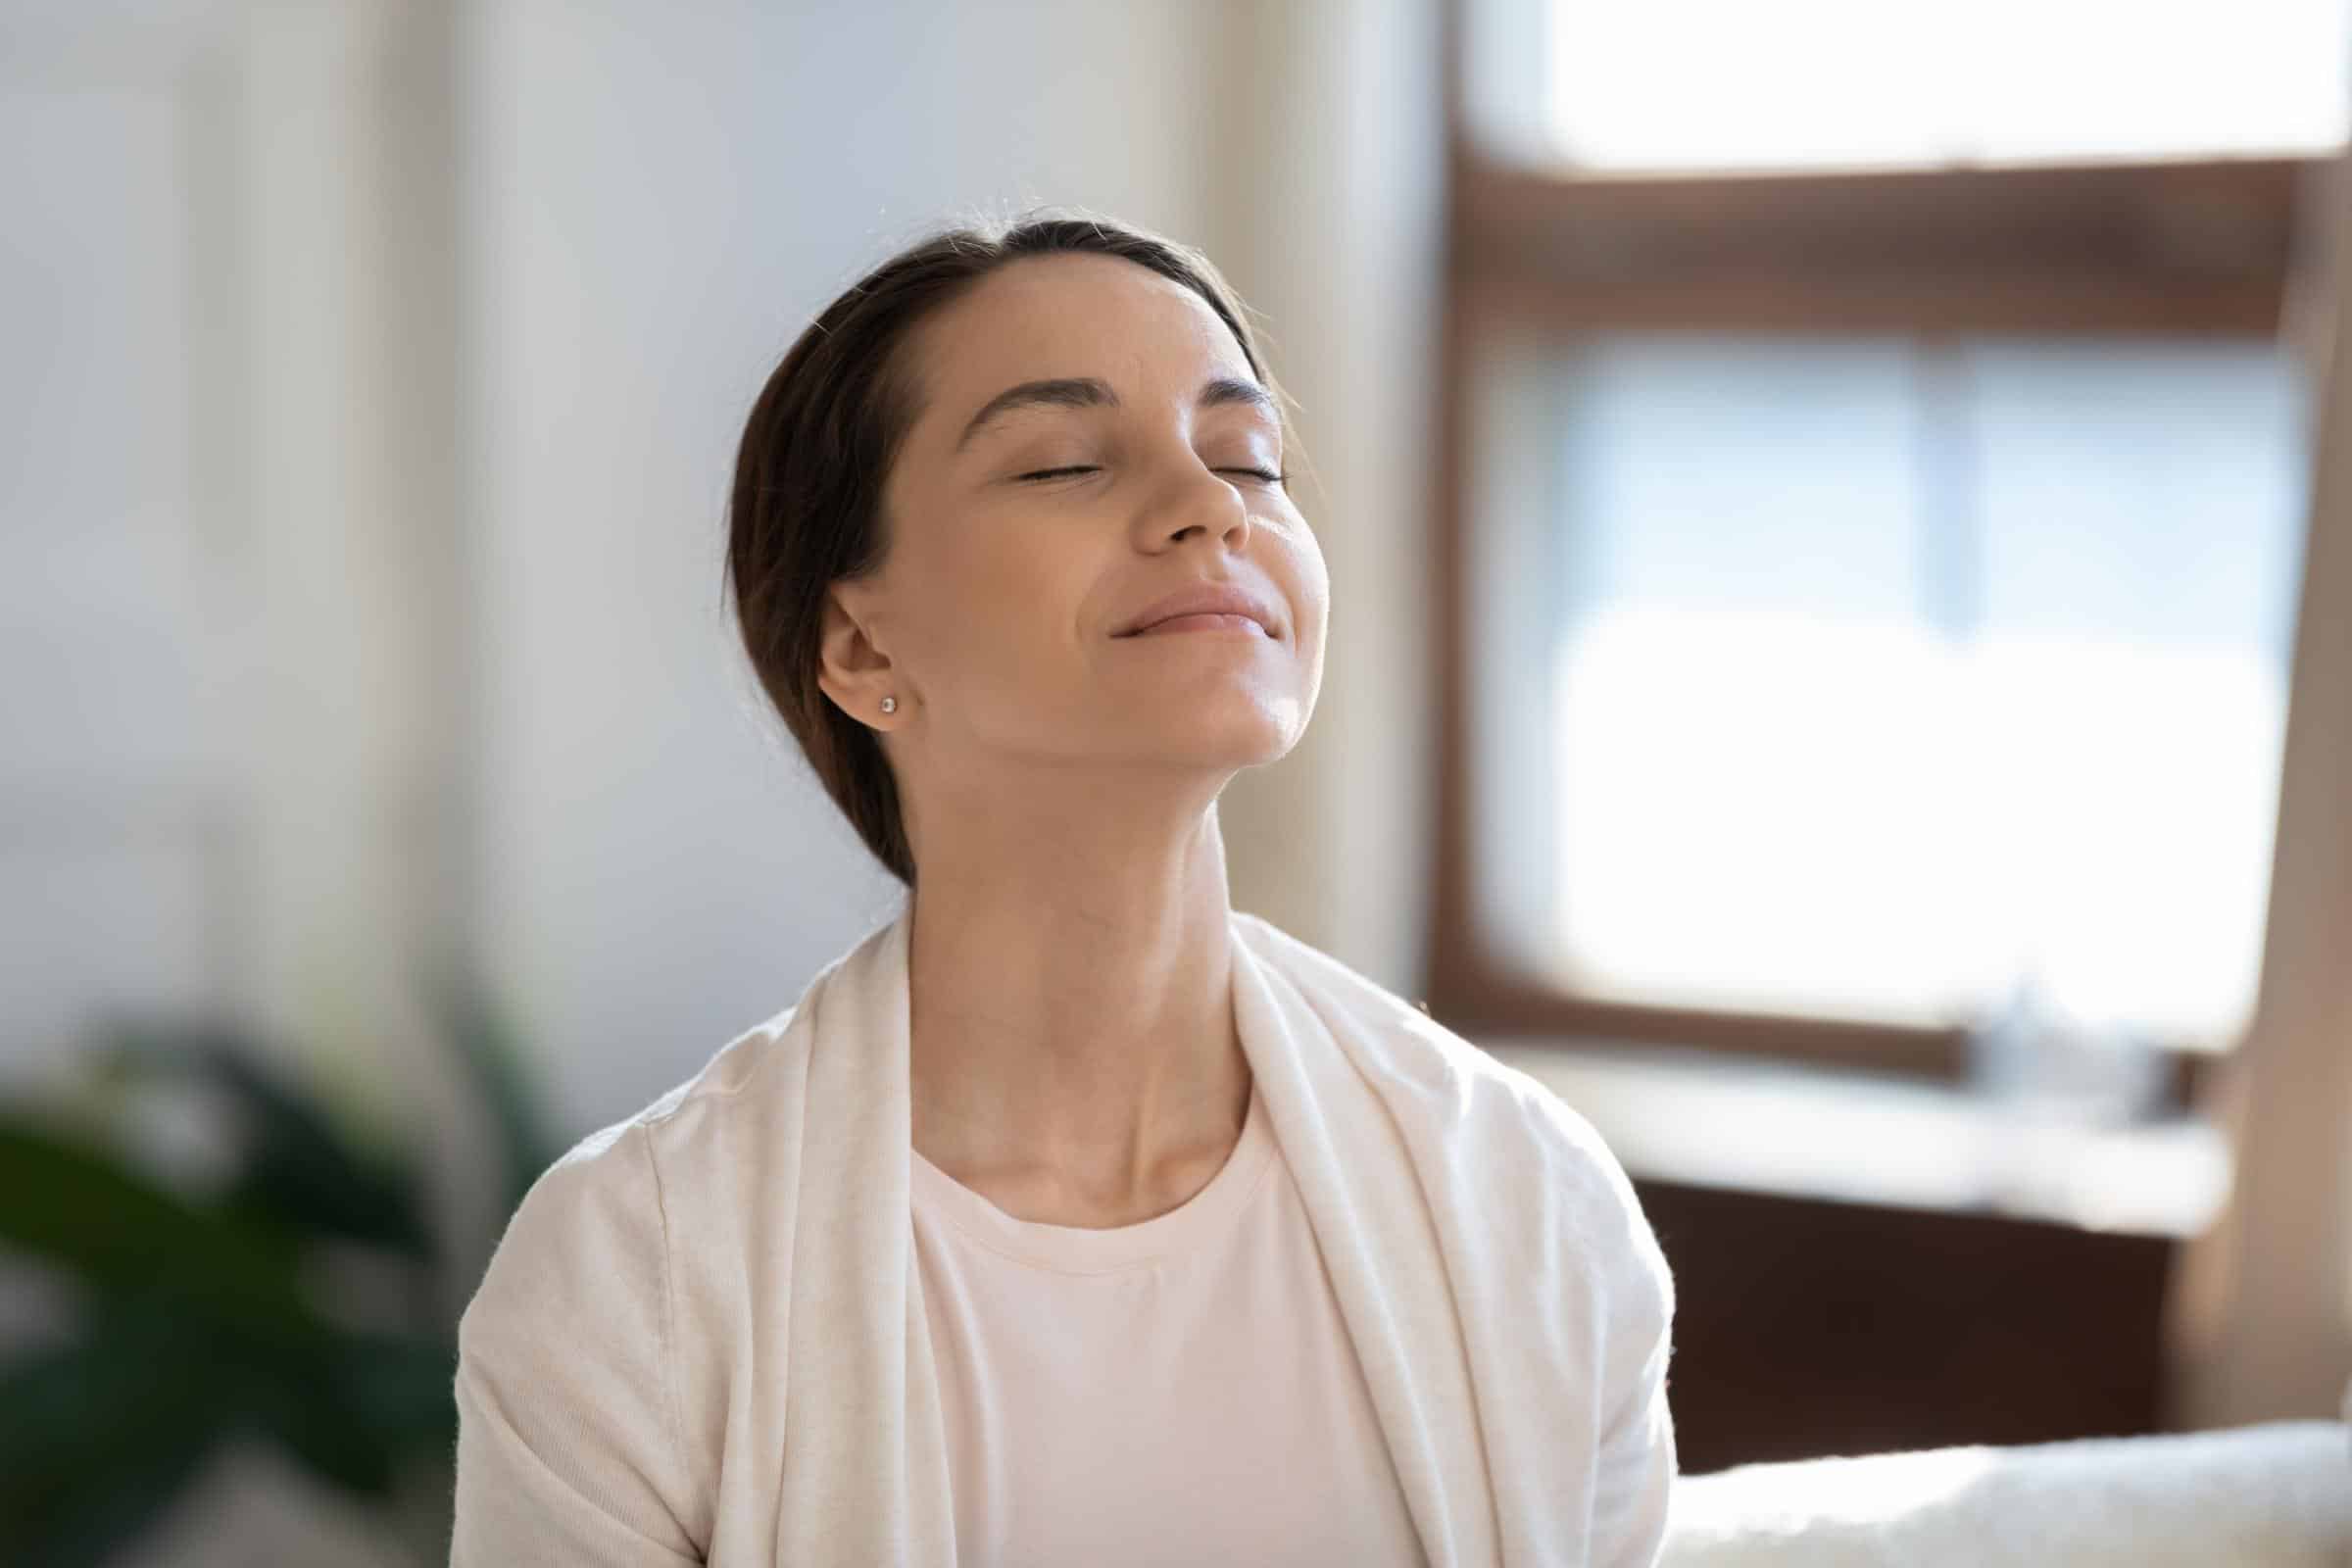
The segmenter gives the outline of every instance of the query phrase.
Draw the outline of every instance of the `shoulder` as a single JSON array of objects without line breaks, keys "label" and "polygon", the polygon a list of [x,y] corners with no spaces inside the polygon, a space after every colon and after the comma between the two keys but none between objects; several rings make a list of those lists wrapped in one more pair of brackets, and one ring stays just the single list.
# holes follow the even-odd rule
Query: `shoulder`
[{"label": "shoulder", "polygon": [[505,1229],[498,1251],[528,1256],[550,1247],[564,1248],[587,1261],[614,1242],[646,1243],[667,1209],[668,1189],[707,1157],[708,1146],[731,1142],[764,1114],[773,1099],[797,1088],[791,1026],[797,1007],[789,1007],[728,1041],[697,1072],[632,1113],[578,1140],[536,1178]]},{"label": "shoulder", "polygon": [[694,1486],[683,1464],[675,1380],[668,1238],[663,1204],[641,1114],[600,1130],[576,1144],[537,1178],[506,1224],[487,1267],[459,1321],[456,1390],[460,1414],[458,1534],[471,1560],[489,1560],[503,1532],[520,1529],[509,1516],[527,1496],[533,1534],[551,1531],[562,1521],[588,1534],[617,1528],[675,1548],[685,1544]]},{"label": "shoulder", "polygon": [[1505,1206],[1514,1223],[1530,1223],[1545,1234],[1528,1242],[1548,1248],[1568,1239],[1593,1264],[1592,1281],[1625,1298],[1634,1316],[1663,1318],[1672,1315],[1672,1277],[1627,1173],[1592,1122],[1544,1084],[1442,1024],[1419,1005],[1258,916],[1236,912],[1236,926],[1250,947],[1327,1013],[1346,1016],[1360,1059],[1403,1092],[1388,1099],[1419,1106],[1445,1147],[1444,1156],[1490,1190],[1538,1196],[1541,1202]]},{"label": "shoulder", "polygon": [[791,1007],[726,1043],[700,1071],[626,1117],[582,1137],[538,1176],[507,1222],[459,1328],[463,1349],[529,1361],[548,1350],[548,1327],[605,1325],[620,1343],[611,1348],[638,1352],[666,1342],[679,1195],[706,1198],[705,1167],[723,1161],[759,1115],[762,1099],[790,1086],[791,1063],[784,1059]]},{"label": "shoulder", "polygon": [[509,1220],[459,1324],[459,1392],[476,1466],[474,1493],[509,1460],[519,1475],[553,1482],[564,1499],[591,1499],[640,1536],[680,1549],[709,1524],[711,1413],[696,1396],[715,1347],[698,1329],[712,1253],[746,1225],[774,1218],[744,1196],[775,1189],[772,1170],[741,1170],[741,1150],[758,1148],[759,1119],[794,1087],[792,1008],[729,1041],[698,1073],[626,1117],[581,1138],[537,1177]]},{"label": "shoulder", "polygon": [[629,1115],[583,1137],[541,1173],[509,1219],[467,1316],[483,1323],[511,1312],[544,1318],[560,1299],[543,1288],[575,1279],[593,1298],[583,1308],[606,1310],[605,1284],[654,1280],[691,1305],[699,1289],[724,1282],[750,1243],[789,1232],[818,1024],[837,989],[855,995],[898,923],[887,919],[819,968],[791,1004],[722,1044],[698,1071]]}]

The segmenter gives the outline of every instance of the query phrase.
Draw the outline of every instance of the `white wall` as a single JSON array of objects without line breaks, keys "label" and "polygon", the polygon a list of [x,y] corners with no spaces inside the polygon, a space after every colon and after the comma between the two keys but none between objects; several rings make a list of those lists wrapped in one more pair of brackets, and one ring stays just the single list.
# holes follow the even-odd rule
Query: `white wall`
[{"label": "white wall", "polygon": [[208,148],[192,131],[223,124],[204,65],[200,25],[136,27],[97,7],[80,15],[48,6],[12,17],[0,44],[0,1081],[18,1082],[58,1069],[94,996],[124,1004],[183,1006],[222,1002],[235,983],[229,861],[248,818],[226,739],[232,657],[220,629],[244,598],[244,541],[219,491],[220,422],[208,417],[202,379],[223,368],[205,327],[228,284],[216,259],[220,220],[192,200]]}]

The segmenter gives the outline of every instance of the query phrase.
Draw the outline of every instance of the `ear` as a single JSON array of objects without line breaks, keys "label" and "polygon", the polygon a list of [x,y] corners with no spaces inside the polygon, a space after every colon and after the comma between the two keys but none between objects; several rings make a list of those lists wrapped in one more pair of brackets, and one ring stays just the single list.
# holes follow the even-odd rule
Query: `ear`
[{"label": "ear", "polygon": [[[856,720],[877,730],[894,728],[906,718],[911,694],[899,688],[903,683],[889,656],[879,646],[870,628],[877,619],[870,582],[839,582],[827,589],[819,650],[818,685],[835,704]],[[880,706],[885,695],[897,698],[896,712],[885,714]]]}]

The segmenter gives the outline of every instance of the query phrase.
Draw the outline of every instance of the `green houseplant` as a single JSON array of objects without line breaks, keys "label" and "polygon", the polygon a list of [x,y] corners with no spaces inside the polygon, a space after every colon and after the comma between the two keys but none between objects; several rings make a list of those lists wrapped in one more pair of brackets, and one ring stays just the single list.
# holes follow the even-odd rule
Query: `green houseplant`
[{"label": "green houseplant", "polygon": [[[420,1161],[368,1150],[342,1130],[325,1102],[236,1028],[206,1021],[113,1021],[97,1030],[89,1060],[96,1082],[125,1093],[172,1084],[204,1090],[230,1116],[230,1168],[219,1191],[190,1197],[148,1174],[105,1124],[33,1104],[0,1106],[0,1248],[68,1281],[77,1308],[65,1338],[0,1354],[0,1535],[10,1564],[61,1568],[103,1563],[148,1532],[228,1441],[269,1442],[316,1479],[393,1515],[415,1518],[402,1502],[445,1496],[455,1441],[455,1326],[444,1303],[468,1292],[484,1259],[466,1256],[428,1221]],[[506,1208],[510,1211],[554,1153],[511,1040],[474,981],[445,977],[432,988],[447,1038],[496,1130]],[[339,1309],[318,1287],[321,1274],[357,1265],[370,1283],[365,1315]],[[417,1543],[427,1560],[447,1544]]]}]

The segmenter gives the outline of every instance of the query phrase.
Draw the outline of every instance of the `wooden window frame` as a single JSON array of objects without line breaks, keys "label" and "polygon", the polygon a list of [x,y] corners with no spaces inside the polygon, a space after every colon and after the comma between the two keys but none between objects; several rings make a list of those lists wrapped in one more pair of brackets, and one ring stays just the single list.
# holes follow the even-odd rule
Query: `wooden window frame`
[{"label": "wooden window frame", "polygon": [[[2275,340],[2284,318],[2301,215],[2340,161],[2329,158],[2257,158],[1855,172],[1575,177],[1512,165],[1481,148],[1463,109],[1463,0],[1446,0],[1441,50],[1446,146],[1432,604],[1439,711],[1433,798],[1436,816],[1427,1002],[1452,1028],[1491,1034],[1659,1043],[1860,1066],[1955,1081],[1967,1073],[1967,1030],[1644,1004],[1579,996],[1525,968],[1482,937],[1475,863],[1468,529],[1470,359],[1492,333],[1566,336],[1597,330],[1911,334],[2164,335]],[[2175,1096],[2193,1094],[2200,1053],[2176,1055]]]}]

